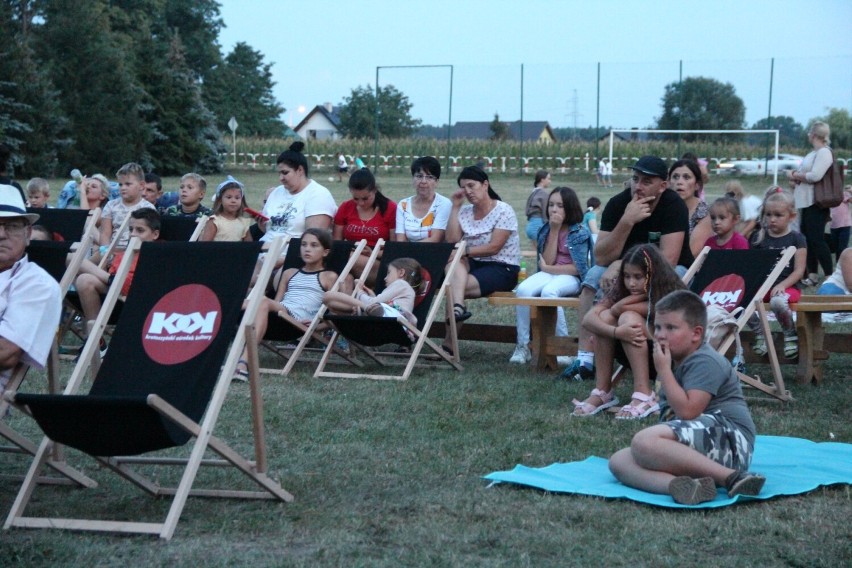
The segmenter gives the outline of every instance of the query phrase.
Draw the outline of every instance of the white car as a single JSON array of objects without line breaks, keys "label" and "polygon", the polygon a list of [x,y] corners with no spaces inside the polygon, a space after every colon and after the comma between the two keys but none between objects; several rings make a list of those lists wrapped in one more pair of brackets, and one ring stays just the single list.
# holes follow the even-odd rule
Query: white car
[{"label": "white car", "polygon": [[[722,162],[718,165],[718,173],[723,174],[756,175],[759,174],[772,173],[775,171],[776,163],[774,156],[770,156],[765,158],[746,160],[738,160]],[[779,172],[798,169],[804,157],[791,154],[778,154],[777,168]]]}]

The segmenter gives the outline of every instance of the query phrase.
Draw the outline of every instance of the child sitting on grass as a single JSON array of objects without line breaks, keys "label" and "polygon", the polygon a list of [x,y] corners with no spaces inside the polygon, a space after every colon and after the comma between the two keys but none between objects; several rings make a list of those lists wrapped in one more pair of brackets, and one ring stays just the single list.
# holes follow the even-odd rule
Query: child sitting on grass
[{"label": "child sitting on grass", "polygon": [[252,222],[244,213],[247,205],[245,200],[243,184],[229,175],[226,180],[219,184],[216,191],[213,210],[213,215],[205,227],[204,233],[201,237],[200,241],[252,241],[248,228]]},{"label": "child sitting on grass", "polygon": [[138,164],[130,162],[121,167],[116,174],[119,183],[120,197],[109,201],[104,207],[101,216],[99,243],[100,247],[92,257],[91,261],[97,263],[107,251],[112,240],[118,238],[116,250],[125,250],[130,236],[125,232],[120,235],[116,234],[127,216],[134,210],[145,208],[154,209],[154,206],[142,198],[145,174],[143,168]]},{"label": "child sitting on grass", "polygon": [[179,203],[166,208],[161,212],[165,216],[175,216],[195,218],[212,215],[212,210],[202,204],[206,191],[206,180],[200,175],[196,173],[189,173],[182,176],[179,191]]},{"label": "child sitting on grass", "polygon": [[[107,272],[88,260],[84,260],[81,265],[79,274],[76,279],[75,284],[86,321],[91,324],[97,317],[102,305],[102,296],[106,294],[109,286],[111,285],[123,257],[123,251],[114,255]],[[158,238],[161,224],[159,215],[153,207],[147,207],[132,211],[129,223],[129,232],[131,237],[137,237],[146,242],[152,242]],[[129,292],[139,255],[136,255],[127,277],[122,285],[121,294],[126,296]],[[102,337],[100,347],[102,354],[107,350],[105,341]]]},{"label": "child sitting on grass", "polygon": [[717,486],[726,488],[729,498],[738,495],[758,496],[765,482],[765,477],[748,472],[752,457],[756,431],[735,370],[726,359],[703,341],[708,319],[705,304],[695,293],[680,289],[657,301],[654,328],[654,359],[661,385],[661,423],[642,430],[633,437],[630,447],[618,451],[610,458],[609,467],[614,476],[625,485],[657,494],[670,494],[677,503],[691,505],[715,499]]}]

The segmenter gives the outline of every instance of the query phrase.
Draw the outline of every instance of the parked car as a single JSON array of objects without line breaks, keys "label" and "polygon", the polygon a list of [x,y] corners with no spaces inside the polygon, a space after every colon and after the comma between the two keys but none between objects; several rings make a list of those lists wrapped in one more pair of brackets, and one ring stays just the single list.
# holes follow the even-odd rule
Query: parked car
[{"label": "parked car", "polygon": [[[718,173],[723,174],[754,175],[758,174],[771,173],[775,170],[776,162],[774,155],[762,158],[758,158],[747,160],[737,160],[722,162],[718,165]],[[804,157],[791,154],[778,154],[777,168],[779,172],[798,169]]]}]

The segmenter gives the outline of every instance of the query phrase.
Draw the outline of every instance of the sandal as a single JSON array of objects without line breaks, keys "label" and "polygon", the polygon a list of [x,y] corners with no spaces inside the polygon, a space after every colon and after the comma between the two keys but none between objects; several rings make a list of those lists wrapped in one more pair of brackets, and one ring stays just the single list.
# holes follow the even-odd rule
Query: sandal
[{"label": "sandal", "polygon": [[596,396],[601,400],[601,405],[595,405],[588,401],[579,401],[573,398],[572,402],[575,407],[572,416],[586,417],[594,415],[606,409],[618,404],[618,399],[614,397],[613,392],[605,392],[599,389],[595,388],[591,392],[589,398]]},{"label": "sandal", "polygon": [[655,412],[659,412],[660,408],[656,396],[653,392],[648,395],[637,391],[632,394],[632,401],[640,401],[638,405],[628,404],[623,406],[616,417],[616,419],[627,420],[635,420],[644,418]]},{"label": "sandal", "polygon": [[453,316],[457,324],[463,322],[472,317],[472,313],[468,311],[464,305],[456,303],[453,307]]},{"label": "sandal", "polygon": [[[245,359],[240,359],[237,364],[234,374],[231,381],[247,382],[249,378],[250,374],[248,368],[248,363]],[[244,368],[240,368],[240,364],[244,366]]]},{"label": "sandal", "polygon": [[784,346],[783,351],[785,358],[791,359],[798,356],[798,338],[795,333],[788,335],[785,332],[784,341]]}]

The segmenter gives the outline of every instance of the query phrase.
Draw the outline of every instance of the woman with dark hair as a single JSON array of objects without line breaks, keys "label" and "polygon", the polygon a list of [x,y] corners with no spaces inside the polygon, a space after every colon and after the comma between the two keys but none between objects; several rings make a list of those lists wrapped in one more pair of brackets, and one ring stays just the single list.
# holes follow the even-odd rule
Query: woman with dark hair
[{"label": "woman with dark hair", "polygon": [[413,196],[404,198],[398,203],[396,217],[396,233],[398,241],[425,242],[443,242],[452,206],[450,200],[436,192],[441,173],[441,166],[437,159],[431,156],[423,156],[414,160],[411,165],[412,180],[415,192]]},{"label": "woman with dark hair", "polygon": [[[267,242],[281,235],[287,239],[298,238],[309,228],[316,228],[331,230],[333,218],[337,209],[335,201],[328,189],[308,177],[309,170],[307,161],[303,153],[304,143],[297,141],[277,157],[277,168],[281,184],[268,196],[262,214],[269,219],[264,223],[258,223],[265,234],[260,240]],[[286,244],[282,252],[282,263],[286,248]]]},{"label": "woman with dark hair", "polygon": [[[347,183],[353,198],[341,204],[334,218],[333,240],[344,240],[354,242],[366,239],[368,247],[364,249],[363,254],[357,259],[352,271],[355,277],[362,277],[363,269],[374,247],[379,239],[396,240],[395,228],[397,207],[395,203],[382,194],[370,169],[363,168],[352,173]],[[378,270],[378,263],[374,263],[373,267],[366,279],[365,284],[369,287],[374,286]]]},{"label": "woman with dark hair", "polygon": [[678,194],[687,206],[689,213],[689,231],[688,236],[689,244],[693,257],[697,257],[706,242],[713,234],[708,208],[706,204],[700,196],[703,191],[703,177],[698,163],[690,159],[681,159],[672,164],[668,172],[668,186]]},{"label": "woman with dark hair", "polygon": [[[552,298],[578,295],[588,267],[588,259],[592,236],[583,224],[583,211],[578,198],[573,189],[566,187],[557,187],[549,194],[545,211],[547,222],[537,234],[538,271],[519,284],[516,293],[517,297],[539,297]],[[509,363],[523,364],[532,360],[528,344],[530,340],[530,307],[518,305],[516,309],[517,345]],[[568,330],[563,308],[558,308],[557,313],[556,336],[568,336]]]},{"label": "woman with dark hair", "polygon": [[[465,253],[452,276],[450,284],[453,294],[454,306],[448,306],[448,317],[454,317],[457,323],[463,322],[472,316],[465,306],[464,299],[480,298],[496,291],[511,291],[517,284],[520,260],[520,249],[517,218],[512,207],[503,202],[491,186],[487,174],[478,166],[470,166],[463,169],[457,180],[460,189],[451,195],[452,209],[446,235],[449,242],[466,241]],[[446,337],[444,345],[445,350],[449,350]],[[466,198],[469,204],[462,205]]]},{"label": "woman with dark hair", "polygon": [[547,208],[548,188],[551,182],[551,176],[549,172],[543,169],[536,172],[534,182],[534,187],[527,200],[525,210],[525,214],[527,218],[527,223],[525,231],[526,236],[534,243],[536,243],[539,230],[545,225],[545,213]]}]

